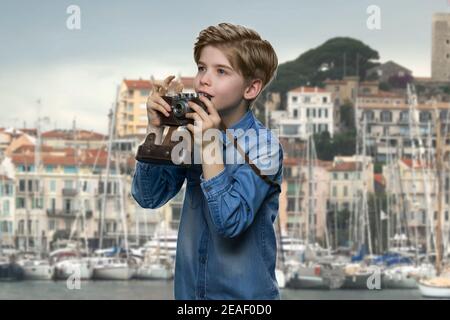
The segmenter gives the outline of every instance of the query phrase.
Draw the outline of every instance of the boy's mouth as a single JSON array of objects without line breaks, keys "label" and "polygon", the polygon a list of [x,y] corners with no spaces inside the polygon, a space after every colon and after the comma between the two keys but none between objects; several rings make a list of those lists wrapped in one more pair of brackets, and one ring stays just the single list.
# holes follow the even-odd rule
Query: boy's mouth
[{"label": "boy's mouth", "polygon": [[201,95],[205,96],[210,100],[214,97],[208,93],[207,93],[203,91],[198,91],[198,94]]}]

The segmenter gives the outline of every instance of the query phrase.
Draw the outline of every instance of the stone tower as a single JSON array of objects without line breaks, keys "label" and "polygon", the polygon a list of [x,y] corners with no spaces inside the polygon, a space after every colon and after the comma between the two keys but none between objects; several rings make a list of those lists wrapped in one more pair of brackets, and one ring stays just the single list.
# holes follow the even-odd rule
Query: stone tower
[{"label": "stone tower", "polygon": [[433,80],[438,81],[450,81],[450,13],[434,13],[432,20],[432,55],[431,76]]}]

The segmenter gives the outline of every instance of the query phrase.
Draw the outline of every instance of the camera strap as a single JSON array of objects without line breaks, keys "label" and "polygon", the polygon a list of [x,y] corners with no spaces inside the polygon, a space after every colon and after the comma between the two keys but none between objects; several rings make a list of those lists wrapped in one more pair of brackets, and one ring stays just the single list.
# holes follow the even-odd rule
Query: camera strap
[{"label": "camera strap", "polygon": [[266,175],[262,174],[259,168],[252,162],[247,153],[239,146],[237,137],[232,136],[230,132],[225,129],[225,131],[229,139],[233,141],[234,146],[249,165],[254,172],[268,184],[275,187],[277,191],[281,192],[281,189],[280,184],[272,180]]}]

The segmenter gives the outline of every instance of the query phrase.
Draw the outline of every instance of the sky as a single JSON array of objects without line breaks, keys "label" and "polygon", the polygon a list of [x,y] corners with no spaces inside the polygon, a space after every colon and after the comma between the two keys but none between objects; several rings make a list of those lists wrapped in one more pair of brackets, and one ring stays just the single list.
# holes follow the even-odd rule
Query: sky
[{"label": "sky", "polygon": [[[318,46],[334,36],[352,37],[360,40],[379,52],[381,62],[392,60],[412,70],[415,76],[430,76],[431,38],[431,15],[436,12],[450,13],[450,0],[315,0],[270,0],[229,0],[155,1],[131,0],[127,1],[111,0],[70,0],[10,1],[0,0],[0,37],[1,41],[0,60],[0,127],[35,127],[37,117],[48,117],[49,121],[41,123],[43,129],[71,128],[75,119],[77,127],[107,134],[107,114],[115,99],[116,89],[123,78],[162,78],[170,74],[194,77],[196,68],[193,58],[193,45],[199,32],[206,27],[223,22],[239,24],[252,28],[272,44],[281,63],[294,59],[307,50]],[[366,8],[375,4],[380,10],[380,29],[370,30],[366,25],[370,15]],[[80,28],[72,30],[67,27],[67,21],[74,17],[66,9],[75,4],[80,10]]]}]

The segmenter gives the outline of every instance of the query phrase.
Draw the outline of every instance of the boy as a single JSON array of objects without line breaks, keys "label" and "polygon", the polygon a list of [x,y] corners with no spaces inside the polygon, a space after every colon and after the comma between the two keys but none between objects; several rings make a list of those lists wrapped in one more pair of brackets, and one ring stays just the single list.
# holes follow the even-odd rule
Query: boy
[{"label": "boy", "polygon": [[[138,162],[132,185],[132,195],[143,208],[159,208],[177,194],[187,178],[186,190],[179,228],[175,272],[175,299],[279,299],[279,292],[275,277],[276,241],[273,224],[278,212],[280,187],[282,175],[282,150],[278,141],[255,117],[251,109],[252,103],[275,75],[278,63],[276,55],[270,43],[262,39],[255,31],[236,25],[222,23],[201,31],[194,48],[194,58],[199,70],[194,80],[195,92],[209,95],[201,98],[207,110],[194,103],[188,103],[194,111],[185,116],[196,121],[186,127],[193,134],[204,133],[226,127],[229,132],[219,131],[221,139],[195,141],[201,148],[202,163],[188,168],[172,165],[156,165]],[[161,117],[169,115],[170,107],[158,94],[152,94],[148,99],[149,131],[157,132]],[[250,160],[258,169],[252,168],[247,161],[215,161],[229,159],[228,154],[235,151],[234,138],[238,140],[238,147],[248,155]],[[213,156],[213,161],[208,161],[206,150],[221,150]],[[168,86],[173,77],[168,77],[164,83]],[[257,135],[247,135],[249,131],[257,132]],[[262,170],[268,162],[269,170]],[[271,180],[263,179],[262,174]],[[262,175],[257,173],[260,168]]]}]

